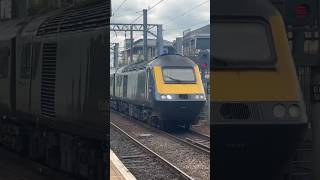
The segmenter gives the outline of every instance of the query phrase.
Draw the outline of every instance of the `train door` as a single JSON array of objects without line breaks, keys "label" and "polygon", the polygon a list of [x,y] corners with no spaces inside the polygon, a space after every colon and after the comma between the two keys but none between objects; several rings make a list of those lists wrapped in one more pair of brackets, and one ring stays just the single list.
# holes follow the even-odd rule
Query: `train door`
[{"label": "train door", "polygon": [[16,67],[16,80],[17,78],[16,87],[16,102],[17,110],[21,112],[29,112],[30,108],[30,91],[31,85],[30,87],[31,81],[31,65],[32,47],[31,43],[26,43],[19,41],[18,40],[17,47],[17,51],[16,58],[17,56]]},{"label": "train door", "polygon": [[114,74],[111,74],[110,77],[110,83],[109,81],[110,85],[110,96],[113,97],[114,95],[114,86],[115,88],[114,81]]},{"label": "train door", "polygon": [[31,67],[30,72],[31,70],[30,79],[30,100],[29,98],[30,109],[32,112],[36,112],[40,113],[40,99],[39,94],[41,93],[40,90],[40,62],[42,51],[42,43],[40,42],[34,42],[31,47],[31,59],[30,64],[31,62]]},{"label": "train door", "polygon": [[37,107],[34,104],[36,97],[38,97],[40,92],[35,91],[36,87],[33,85],[36,78],[37,72],[41,49],[41,43],[32,43],[30,39],[24,39],[26,43],[25,44],[21,38],[18,44],[17,42],[17,51],[16,55],[17,59],[16,64],[16,80],[17,78],[16,87],[16,106],[18,111],[23,112],[29,112],[33,110],[32,107]]},{"label": "train door", "polygon": [[10,74],[10,56],[12,56],[12,55],[11,51],[10,53],[11,41],[3,41],[1,42],[0,43],[0,90],[0,107],[1,109],[6,111],[10,111],[11,105],[11,92],[11,80],[9,80],[13,77]]},{"label": "train door", "polygon": [[121,90],[122,85],[121,80],[122,77],[118,74],[116,75],[115,76],[115,97],[121,97],[121,92],[122,88]]},{"label": "train door", "polygon": [[147,99],[148,101],[149,98],[148,85],[149,87],[148,83],[149,75],[150,71],[148,67],[147,69],[146,73],[145,77],[146,75],[145,82],[145,92],[144,96],[145,94],[145,99]]},{"label": "train door", "polygon": [[127,97],[127,93],[128,79],[128,75],[124,75],[123,78],[123,98],[126,98]]},{"label": "train door", "polygon": [[138,86],[137,89],[137,97],[139,101],[143,101],[144,102],[146,98],[146,93],[145,89],[146,85],[146,71],[142,70],[139,70],[137,74],[137,82],[136,82]]},{"label": "train door", "polygon": [[148,86],[148,93],[147,91],[148,96],[148,100],[151,101],[153,96],[154,96],[155,88],[154,80],[153,75],[151,69],[148,69],[147,78],[148,84],[147,82]]}]

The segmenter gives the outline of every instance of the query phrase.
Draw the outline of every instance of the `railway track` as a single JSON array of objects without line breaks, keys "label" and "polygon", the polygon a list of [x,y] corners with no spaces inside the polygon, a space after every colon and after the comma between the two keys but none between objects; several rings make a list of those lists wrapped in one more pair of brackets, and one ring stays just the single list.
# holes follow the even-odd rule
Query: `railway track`
[{"label": "railway track", "polygon": [[191,145],[200,150],[210,154],[210,137],[196,132],[194,131],[182,131],[178,132],[168,134],[171,135],[178,139],[179,140]]},{"label": "railway track", "polygon": [[111,130],[113,137],[118,135],[123,136],[129,141],[124,142],[120,142],[126,145],[126,151],[119,152],[119,148],[110,146],[114,151],[118,151],[118,155],[126,167],[139,179],[172,179],[193,180],[193,178],[188,175],[184,172],[168,161],[147,147],[131,136],[115,124],[111,123]]},{"label": "railway track", "polygon": [[[196,139],[194,137],[204,138],[208,139],[209,137],[202,136],[194,132],[189,131],[186,136],[186,134],[179,133],[180,137],[175,134],[165,132],[133,119],[129,120],[127,116],[118,114],[114,112],[110,114],[111,122],[119,127],[124,131],[149,148],[183,171],[188,173],[192,178],[201,180],[210,179],[210,150],[206,149],[208,146]],[[113,132],[110,132],[111,140],[113,139]],[[206,147],[202,147],[198,144],[201,144]]]},{"label": "railway track", "polygon": [[[183,143],[186,144],[191,147],[206,153],[209,154],[210,154],[210,137],[205,135],[203,135],[193,131],[188,131],[182,130],[177,132],[173,132],[169,133],[152,127],[148,127],[151,128],[153,128],[154,131],[158,131],[175,140]],[[143,125],[146,126],[148,125]]]},{"label": "railway track", "polygon": [[[182,143],[186,144],[191,147],[206,153],[210,154],[210,136],[209,136],[190,130],[187,131],[183,128],[178,127],[174,132],[167,132],[153,127],[138,120],[136,120],[134,119],[136,123],[141,125],[153,131],[155,131],[163,134],[167,136],[176,141],[182,142]],[[130,118],[123,114],[120,115],[124,117],[127,118]],[[118,114],[120,113],[116,112],[114,112]]]}]

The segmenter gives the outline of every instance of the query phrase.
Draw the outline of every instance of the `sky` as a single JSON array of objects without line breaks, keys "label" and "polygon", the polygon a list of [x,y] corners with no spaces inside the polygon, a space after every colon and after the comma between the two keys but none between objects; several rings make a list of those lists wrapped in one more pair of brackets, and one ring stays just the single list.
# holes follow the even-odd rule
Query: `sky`
[{"label": "sky", "polygon": [[[142,14],[142,9],[148,9],[148,24],[163,24],[163,39],[171,41],[171,42],[177,38],[175,37],[181,37],[184,30],[186,30],[189,28],[192,30],[202,27],[209,24],[210,20],[210,0],[112,0],[112,11],[113,15],[111,18],[111,23],[131,23],[138,17]],[[125,38],[125,33],[123,32],[110,32],[110,43],[120,43],[120,52],[123,47],[123,42]],[[136,40],[142,38],[142,32],[134,32],[134,39]],[[142,23],[143,19],[142,16],[133,23]],[[131,33],[127,32],[126,37],[129,38]],[[152,38],[154,37],[148,34],[148,38]]]}]

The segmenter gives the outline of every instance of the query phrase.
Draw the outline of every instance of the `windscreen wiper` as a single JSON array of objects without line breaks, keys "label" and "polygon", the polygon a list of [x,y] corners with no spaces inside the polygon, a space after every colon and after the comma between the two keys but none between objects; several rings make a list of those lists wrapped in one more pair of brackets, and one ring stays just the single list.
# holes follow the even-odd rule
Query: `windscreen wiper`
[{"label": "windscreen wiper", "polygon": [[165,76],[165,77],[170,79],[174,81],[181,82],[182,82],[182,80],[174,78],[170,76]]}]

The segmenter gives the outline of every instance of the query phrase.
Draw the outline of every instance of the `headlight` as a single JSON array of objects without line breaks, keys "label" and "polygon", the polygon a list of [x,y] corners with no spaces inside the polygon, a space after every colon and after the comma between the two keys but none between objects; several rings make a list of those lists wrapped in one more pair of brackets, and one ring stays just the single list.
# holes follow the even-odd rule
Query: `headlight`
[{"label": "headlight", "polygon": [[286,112],[286,107],[282,104],[277,104],[279,105],[275,105],[273,108],[273,115],[278,118],[283,118],[285,116]]},{"label": "headlight", "polygon": [[172,95],[167,95],[167,99],[171,100],[173,98]]},{"label": "headlight", "polygon": [[200,95],[200,99],[204,99],[204,95]]},{"label": "headlight", "polygon": [[297,105],[292,105],[290,106],[288,111],[290,116],[294,118],[296,118],[300,116],[301,114],[301,108]]},{"label": "headlight", "polygon": [[161,95],[161,99],[167,99],[167,96],[165,95]]},{"label": "headlight", "polygon": [[194,99],[199,99],[201,97],[198,95],[193,96],[196,98]]}]

